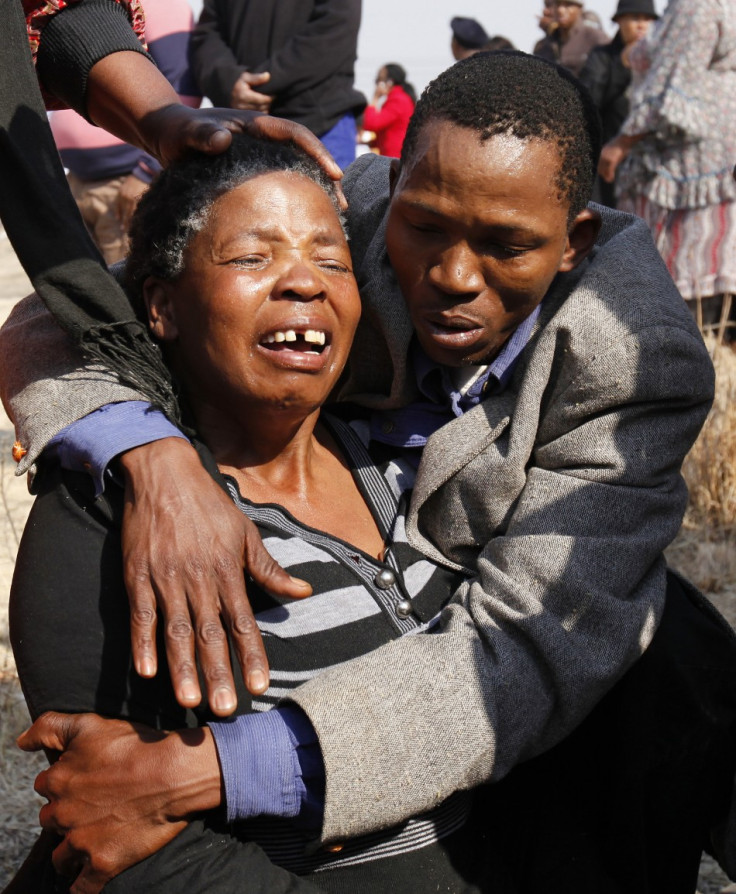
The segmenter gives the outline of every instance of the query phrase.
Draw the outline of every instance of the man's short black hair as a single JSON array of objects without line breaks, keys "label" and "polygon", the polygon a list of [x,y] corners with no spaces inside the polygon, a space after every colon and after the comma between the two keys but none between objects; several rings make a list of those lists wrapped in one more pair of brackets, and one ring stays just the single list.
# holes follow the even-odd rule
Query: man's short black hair
[{"label": "man's short black hair", "polygon": [[588,92],[573,75],[559,65],[518,51],[478,53],[457,63],[445,71],[427,86],[417,104],[404,141],[401,158],[402,166],[411,166],[421,131],[429,123],[438,119],[477,131],[481,141],[496,135],[509,134],[521,139],[540,139],[554,142],[560,151],[561,165],[556,184],[569,204],[570,221],[585,208],[590,198],[601,146],[601,127],[598,112]]}]

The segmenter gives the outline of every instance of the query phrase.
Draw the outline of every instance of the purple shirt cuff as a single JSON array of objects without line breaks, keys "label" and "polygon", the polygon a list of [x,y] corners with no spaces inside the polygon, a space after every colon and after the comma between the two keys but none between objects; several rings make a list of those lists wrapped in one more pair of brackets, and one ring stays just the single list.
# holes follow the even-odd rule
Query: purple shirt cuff
[{"label": "purple shirt cuff", "polygon": [[320,827],[324,806],[324,767],[315,731],[304,713],[294,706],[275,708],[266,712],[239,716],[228,721],[209,723],[218,752],[224,782],[228,821],[242,820],[264,815],[299,819],[302,824]]},{"label": "purple shirt cuff", "polygon": [[145,401],[130,401],[106,405],[64,428],[47,444],[47,450],[53,450],[63,468],[73,471],[85,471],[91,475],[95,483],[96,496],[104,491],[104,476],[112,460],[125,451],[168,437],[186,438],[161,412],[154,409]]}]

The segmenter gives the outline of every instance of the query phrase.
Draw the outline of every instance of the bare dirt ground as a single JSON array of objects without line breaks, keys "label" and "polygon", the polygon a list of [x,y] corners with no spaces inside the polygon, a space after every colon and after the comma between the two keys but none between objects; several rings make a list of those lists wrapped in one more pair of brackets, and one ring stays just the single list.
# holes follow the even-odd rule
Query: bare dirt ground
[{"label": "bare dirt ground", "polygon": [[[11,423],[0,409],[0,889],[6,886],[37,836],[37,817],[42,801],[33,791],[33,778],[45,764],[43,756],[22,754],[14,746],[14,739],[29,723],[8,641],[7,602],[18,543],[31,503],[24,479],[15,478],[11,450],[14,437]],[[670,562],[711,594],[714,603],[736,627],[736,552],[733,535],[723,529],[704,537],[702,531],[692,527],[684,530],[670,551]],[[0,323],[4,320],[15,302],[30,291],[29,284],[0,227]],[[736,894],[736,885],[731,885],[713,861],[706,858],[702,865],[698,888],[699,894]]]}]

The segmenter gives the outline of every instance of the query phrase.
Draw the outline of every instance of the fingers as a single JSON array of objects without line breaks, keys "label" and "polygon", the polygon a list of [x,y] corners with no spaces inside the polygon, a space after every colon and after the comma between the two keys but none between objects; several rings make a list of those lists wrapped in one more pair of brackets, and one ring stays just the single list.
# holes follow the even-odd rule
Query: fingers
[{"label": "fingers", "polygon": [[58,751],[64,750],[74,734],[74,715],[70,715],[53,712],[47,712],[39,717],[30,728],[21,734],[16,741],[19,748],[27,752],[36,751],[46,748]]},{"label": "fingers", "polygon": [[302,126],[284,119],[268,116],[253,118],[245,127],[256,136],[281,141],[293,141],[319,163],[331,179],[338,181],[342,178],[342,171],[320,140],[310,131]]},{"label": "fingers", "polygon": [[223,582],[221,590],[222,611],[247,689],[252,695],[261,695],[269,686],[269,672],[268,663],[260,632],[247,597],[241,571],[239,581]]},{"label": "fingers", "polygon": [[[205,681],[208,702],[211,709],[217,716],[227,716],[233,712],[237,706],[237,699],[234,680],[230,664],[230,656],[227,637],[220,614],[219,605],[203,600],[199,590],[190,597],[190,610],[195,620],[196,651]],[[242,578],[242,571],[238,574]]]},{"label": "fingers", "polygon": [[254,73],[244,72],[242,76],[248,85],[253,86],[260,86],[270,81],[270,73],[266,72]]},{"label": "fingers", "polygon": [[137,673],[143,678],[151,678],[156,675],[158,667],[156,647],[156,637],[157,619],[156,602],[147,571],[142,574],[140,570],[132,571],[126,562],[124,573],[126,589],[129,595],[131,626],[131,647],[134,666]]},{"label": "fingers", "polygon": [[196,670],[194,646],[194,631],[190,619],[188,601],[183,593],[175,589],[163,588],[160,584],[156,587],[164,626],[164,639],[169,671],[177,702],[184,707],[194,707],[201,702],[201,691]]},{"label": "fingers", "polygon": [[182,577],[159,580],[155,584],[161,609],[168,666],[176,699],[184,707],[194,707],[200,703],[202,694],[197,668],[197,662],[204,678],[209,706],[217,716],[228,716],[238,707],[226,633],[220,615],[220,603],[217,595],[221,579],[232,580],[237,574],[244,592],[240,565],[220,557],[216,560],[214,569],[188,567]]},{"label": "fingers", "polygon": [[[74,849],[72,845],[70,836],[65,836],[61,842],[52,853],[52,862],[55,869],[63,878],[72,878],[79,872],[83,865],[83,856]],[[47,824],[44,828],[50,828]]]},{"label": "fingers", "polygon": [[192,149],[212,154],[223,152],[230,146],[233,132],[245,131],[257,137],[279,141],[294,142],[317,161],[331,179],[335,181],[338,199],[342,208],[347,208],[347,204],[339,184],[342,177],[342,171],[320,140],[304,126],[293,122],[263,114],[269,110],[273,98],[250,90],[249,100],[258,105],[244,109],[222,109],[218,108],[194,110],[183,106],[170,107],[161,111],[150,126],[158,136],[151,139],[158,147],[157,154],[162,163],[167,164]]},{"label": "fingers", "polygon": [[70,889],[70,894],[97,894],[102,890],[108,879],[100,877],[100,874],[95,872],[88,867],[85,867],[74,882]]},{"label": "fingers", "polygon": [[309,583],[303,580],[292,577],[273,559],[264,546],[256,527],[249,519],[244,518],[244,566],[247,572],[261,588],[272,594],[284,597],[299,599],[311,595],[312,589]]},{"label": "fingers", "polygon": [[220,154],[228,149],[232,141],[232,130],[215,118],[199,122],[191,131],[187,143],[189,148],[209,154]]},{"label": "fingers", "polygon": [[97,867],[93,867],[87,855],[77,850],[73,843],[73,835],[68,834],[52,853],[52,862],[58,874],[67,879],[76,878],[70,888],[70,894],[98,894],[115,873],[106,871]]},{"label": "fingers", "polygon": [[[249,603],[241,589],[230,587],[223,591],[223,607],[246,685],[250,693],[258,696],[267,690],[269,682],[268,665],[263,642]],[[279,566],[264,547],[257,529],[249,519],[244,519],[244,565],[251,577],[260,587],[268,592],[291,598],[303,598],[312,594],[311,586],[306,582],[292,577]]]}]

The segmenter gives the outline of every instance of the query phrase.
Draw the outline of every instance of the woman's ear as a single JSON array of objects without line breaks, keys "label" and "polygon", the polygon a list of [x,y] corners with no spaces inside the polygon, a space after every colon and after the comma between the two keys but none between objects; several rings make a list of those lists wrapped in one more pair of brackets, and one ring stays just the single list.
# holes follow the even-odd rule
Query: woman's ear
[{"label": "woman's ear", "polygon": [[602,223],[599,213],[589,208],[585,208],[575,218],[568,232],[567,246],[563,254],[561,263],[558,269],[559,272],[567,272],[578,266],[590,252],[594,246],[599,234]]},{"label": "woman's ear", "polygon": [[146,306],[150,331],[156,339],[166,342],[174,341],[178,336],[178,330],[173,299],[173,284],[156,276],[150,276],[143,282],[142,295]]}]

